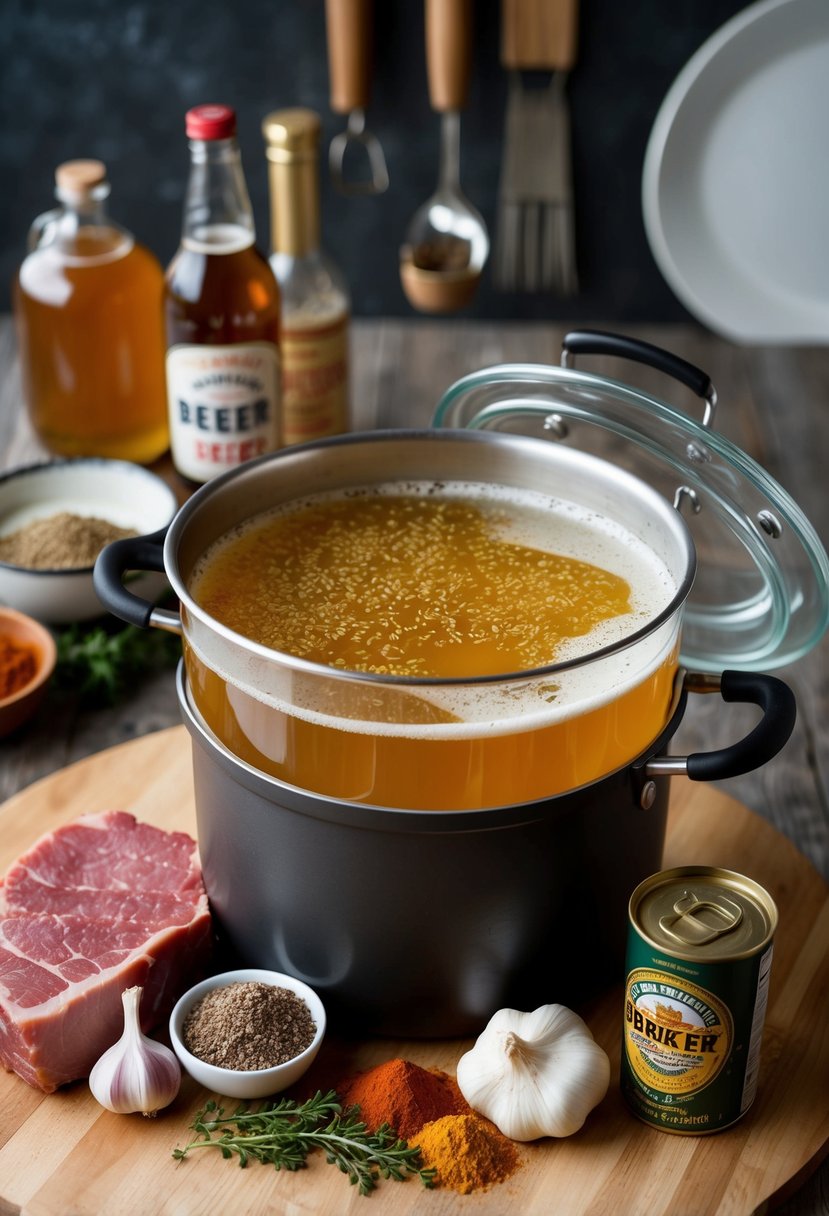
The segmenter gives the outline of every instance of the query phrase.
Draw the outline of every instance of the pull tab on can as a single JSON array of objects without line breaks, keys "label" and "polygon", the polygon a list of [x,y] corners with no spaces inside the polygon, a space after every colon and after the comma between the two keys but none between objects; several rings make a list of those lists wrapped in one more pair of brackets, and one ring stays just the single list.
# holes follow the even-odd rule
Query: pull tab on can
[{"label": "pull tab on can", "polygon": [[673,912],[659,917],[658,926],[666,936],[687,946],[698,946],[712,942],[734,931],[742,923],[743,913],[739,905],[723,896],[713,899],[701,899],[692,891],[687,890],[673,903]]}]

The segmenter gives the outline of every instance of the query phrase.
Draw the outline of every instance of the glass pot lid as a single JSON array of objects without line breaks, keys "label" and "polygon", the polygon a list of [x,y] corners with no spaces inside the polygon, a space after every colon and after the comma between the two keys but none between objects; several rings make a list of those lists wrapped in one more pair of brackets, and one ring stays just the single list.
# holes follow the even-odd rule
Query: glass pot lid
[{"label": "glass pot lid", "polygon": [[[590,452],[634,474],[657,490],[682,513],[694,539],[698,561],[697,577],[687,603],[682,638],[682,661],[698,670],[718,672],[726,667],[757,670],[778,667],[798,659],[818,643],[829,623],[829,559],[816,531],[787,491],[745,452],[713,428],[717,396],[707,376],[692,365],[654,346],[614,335],[581,330],[564,338],[563,366],[503,364],[468,375],[450,387],[439,402],[433,421],[434,426],[514,432]],[[629,385],[566,366],[574,353],[623,355],[674,375],[706,401],[702,422]]]}]

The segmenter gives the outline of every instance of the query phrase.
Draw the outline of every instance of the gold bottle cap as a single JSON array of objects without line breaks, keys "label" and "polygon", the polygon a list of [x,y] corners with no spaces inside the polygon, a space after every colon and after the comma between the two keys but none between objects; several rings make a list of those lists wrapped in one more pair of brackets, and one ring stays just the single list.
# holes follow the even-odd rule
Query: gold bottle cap
[{"label": "gold bottle cap", "polygon": [[316,112],[307,108],[295,107],[275,111],[267,115],[262,121],[262,131],[267,144],[266,154],[269,160],[277,162],[290,162],[317,158],[321,128],[320,118]]},{"label": "gold bottle cap", "polygon": [[107,173],[105,164],[99,160],[89,159],[81,159],[65,162],[58,166],[55,172],[55,179],[58,189],[64,191],[75,194],[86,194],[94,188],[106,181]]}]

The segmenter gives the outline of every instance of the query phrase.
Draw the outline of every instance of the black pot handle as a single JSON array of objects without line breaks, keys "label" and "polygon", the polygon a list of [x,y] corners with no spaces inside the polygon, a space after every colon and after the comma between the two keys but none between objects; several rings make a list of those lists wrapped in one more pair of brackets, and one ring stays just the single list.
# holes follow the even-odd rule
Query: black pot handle
[{"label": "black pot handle", "polygon": [[592,330],[576,330],[566,334],[562,343],[562,364],[568,366],[572,355],[605,355],[625,358],[647,365],[676,379],[709,404],[709,411],[704,419],[705,425],[710,425],[716,403],[716,392],[709,376],[699,368],[678,356],[652,344],[622,335]]},{"label": "black pot handle", "polygon": [[155,625],[173,632],[181,632],[180,618],[177,613],[157,608],[150,602],[127,590],[124,584],[124,575],[133,571],[164,572],[163,547],[167,529],[164,528],[152,534],[127,538],[110,543],[99,554],[93,570],[93,581],[96,593],[104,606],[114,615],[130,624],[143,628]]},{"label": "black pot handle", "polygon": [[775,756],[790,738],[796,719],[796,702],[792,690],[780,679],[765,674],[735,670],[725,670],[720,677],[686,676],[686,685],[691,691],[710,692],[719,691],[724,701],[757,704],[763,711],[763,718],[746,737],[731,746],[705,753],[695,753],[685,757],[665,757],[649,760],[644,767],[647,776],[683,774],[695,781],[716,781],[735,777],[756,769]]}]

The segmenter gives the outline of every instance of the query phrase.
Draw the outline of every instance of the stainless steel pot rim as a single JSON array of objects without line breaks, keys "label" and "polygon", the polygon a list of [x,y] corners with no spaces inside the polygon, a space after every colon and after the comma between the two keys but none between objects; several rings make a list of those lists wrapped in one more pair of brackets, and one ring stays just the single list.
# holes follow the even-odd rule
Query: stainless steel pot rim
[{"label": "stainless steel pot rim", "polygon": [[220,492],[222,487],[263,466],[290,459],[305,460],[316,451],[348,445],[423,440],[430,442],[484,443],[537,450],[541,442],[532,437],[463,430],[395,429],[348,433],[267,454],[215,478],[195,492],[176,515],[166,535],[164,546],[165,573],[186,614],[199,620],[214,633],[248,653],[298,672],[355,683],[419,689],[497,686],[545,678],[594,664],[630,649],[668,622],[686,602],[695,578],[697,559],[692,536],[680,514],[643,481],[595,456],[577,451],[567,451],[568,464],[580,465],[586,474],[591,470],[610,471],[614,479],[647,498],[653,510],[683,544],[685,572],[668,604],[645,624],[627,636],[582,656],[516,672],[468,677],[412,677],[347,670],[321,664],[266,647],[238,633],[214,619],[193,600],[178,568],[177,549],[183,532],[208,497]]}]

